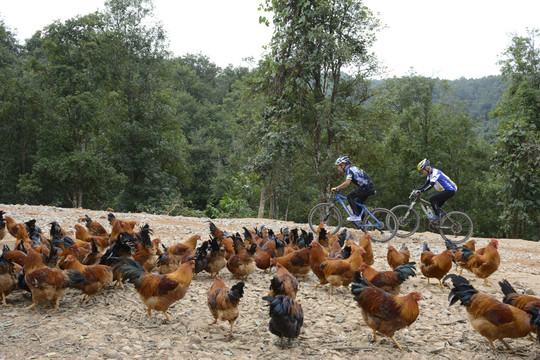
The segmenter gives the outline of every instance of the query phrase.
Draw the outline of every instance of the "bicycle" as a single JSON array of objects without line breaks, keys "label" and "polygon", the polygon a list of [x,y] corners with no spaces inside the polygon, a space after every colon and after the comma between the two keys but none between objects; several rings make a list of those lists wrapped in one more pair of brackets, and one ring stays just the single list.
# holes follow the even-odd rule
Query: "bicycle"
[{"label": "bicycle", "polygon": [[[390,210],[382,208],[377,208],[370,210],[363,204],[356,202],[356,204],[361,211],[360,213],[361,221],[352,221],[355,227],[361,229],[366,233],[370,230],[371,239],[378,242],[386,242],[393,238],[396,234],[398,229],[398,222],[397,218]],[[336,191],[334,196],[331,202],[317,204],[311,210],[308,216],[308,222],[312,231],[316,233],[317,229],[321,222],[330,234],[335,234],[340,230],[342,223],[342,214],[337,205],[338,203],[350,217],[354,214],[346,203],[347,198]]]},{"label": "bicycle", "polygon": [[[459,244],[465,242],[471,237],[473,229],[473,225],[472,221],[468,215],[459,211],[452,211],[447,213],[441,208],[441,216],[440,220],[429,220],[429,229],[435,232],[439,232],[443,239],[450,241],[455,244]],[[399,224],[396,236],[401,238],[410,236],[418,230],[420,223],[420,216],[414,208],[418,203],[426,217],[433,215],[432,214],[430,202],[420,197],[420,194],[415,194],[413,191],[408,198],[412,199],[410,205],[397,205],[390,210],[397,216]]]}]

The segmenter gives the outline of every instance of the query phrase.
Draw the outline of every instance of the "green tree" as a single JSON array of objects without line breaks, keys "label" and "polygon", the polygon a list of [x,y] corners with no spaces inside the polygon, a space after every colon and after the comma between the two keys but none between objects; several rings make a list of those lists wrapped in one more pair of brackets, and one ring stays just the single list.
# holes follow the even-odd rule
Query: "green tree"
[{"label": "green tree", "polygon": [[[263,180],[263,187],[272,191],[290,176],[302,176],[316,186],[319,200],[324,200],[330,187],[329,175],[333,169],[333,159],[343,150],[342,141],[352,136],[353,128],[362,126],[361,106],[369,97],[369,86],[366,77],[374,73],[376,66],[374,56],[370,51],[379,23],[361,1],[346,0],[330,1],[302,0],[298,1],[266,0],[264,10],[273,13],[274,34],[269,45],[270,54],[260,64],[260,87],[267,97],[267,107],[258,131],[264,134],[255,163],[259,165],[257,170]],[[278,171],[282,165],[287,168]],[[293,174],[288,173],[295,167]]]},{"label": "green tree", "polygon": [[528,31],[528,36],[514,36],[510,45],[504,53],[504,57],[501,61],[502,69],[502,75],[509,83],[508,88],[491,116],[501,119],[496,141],[496,151],[493,158],[496,179],[500,185],[499,198],[504,211],[501,216],[502,227],[506,235],[513,237],[524,238],[539,240],[540,214],[540,141],[540,50],[537,46],[540,35],[540,31],[536,29]]}]

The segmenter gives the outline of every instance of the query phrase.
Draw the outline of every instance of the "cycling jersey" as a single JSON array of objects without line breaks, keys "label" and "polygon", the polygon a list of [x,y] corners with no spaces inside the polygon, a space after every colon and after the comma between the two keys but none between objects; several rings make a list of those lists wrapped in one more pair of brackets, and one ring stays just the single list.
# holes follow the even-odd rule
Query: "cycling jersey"
[{"label": "cycling jersey", "polygon": [[345,171],[346,175],[346,179],[350,179],[353,183],[359,187],[374,187],[374,183],[373,182],[367,173],[362,169],[358,169],[356,166],[348,165]]},{"label": "cycling jersey", "polygon": [[438,191],[442,191],[446,190],[455,191],[457,190],[457,185],[446,175],[441,171],[435,168],[432,168],[430,173],[427,176],[427,180],[425,184],[418,190],[425,191],[432,187],[434,187]]}]

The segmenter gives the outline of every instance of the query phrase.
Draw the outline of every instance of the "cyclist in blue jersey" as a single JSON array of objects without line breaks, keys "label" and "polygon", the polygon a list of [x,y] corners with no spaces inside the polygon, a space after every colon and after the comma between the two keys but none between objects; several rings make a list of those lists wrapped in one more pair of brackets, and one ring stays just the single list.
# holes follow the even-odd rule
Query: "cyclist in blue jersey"
[{"label": "cyclist in blue jersey", "polygon": [[332,188],[332,192],[340,189],[345,188],[352,182],[358,187],[347,195],[347,199],[352,209],[353,215],[347,218],[348,221],[360,221],[361,217],[359,216],[360,210],[355,202],[364,204],[368,197],[375,194],[375,189],[373,181],[365,171],[356,167],[351,164],[348,156],[342,156],[335,161],[338,171],[342,172],[346,174],[346,180],[341,184]]},{"label": "cyclist in blue jersey", "polygon": [[446,175],[438,169],[431,167],[428,159],[424,159],[418,163],[417,168],[422,174],[427,175],[427,180],[419,189],[413,190],[413,193],[418,194],[431,188],[434,187],[438,192],[432,195],[429,199],[430,202],[434,211],[434,215],[427,217],[431,220],[436,220],[440,219],[440,215],[441,209],[445,202],[454,196],[458,186]]}]

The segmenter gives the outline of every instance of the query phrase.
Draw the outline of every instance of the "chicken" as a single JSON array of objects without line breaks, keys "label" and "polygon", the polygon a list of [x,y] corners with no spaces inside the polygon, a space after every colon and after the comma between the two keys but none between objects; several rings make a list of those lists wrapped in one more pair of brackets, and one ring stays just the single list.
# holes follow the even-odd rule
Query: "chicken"
[{"label": "chicken", "polygon": [[41,230],[36,224],[36,220],[33,219],[25,223],[26,228],[28,236],[31,242],[31,246],[36,252],[41,253],[45,257],[49,256],[50,250],[48,246],[43,243],[48,243],[47,239],[46,239]]},{"label": "chicken", "polygon": [[280,344],[283,349],[284,347],[284,338],[288,338],[288,344],[290,347],[291,340],[298,337],[301,331],[304,319],[303,310],[300,303],[289,297],[283,295],[279,295],[274,297],[268,296],[264,296],[262,299],[269,302],[269,313],[270,317],[269,328],[270,332],[280,338]]},{"label": "chicken", "polygon": [[500,264],[500,257],[498,251],[498,241],[492,238],[482,255],[474,253],[467,248],[463,246],[463,260],[467,262],[467,267],[479,278],[484,279],[485,285],[491,285],[487,278],[497,270]]},{"label": "chicken", "polygon": [[62,250],[64,250],[70,246],[76,244],[80,247],[90,249],[91,245],[90,243],[76,239],[75,240],[65,234],[65,232],[59,224],[55,221],[50,223],[51,227],[49,232],[52,244],[52,246],[58,247]]},{"label": "chicken", "polygon": [[297,277],[301,277],[305,280],[310,270],[310,255],[311,247],[306,247],[285,255],[271,259],[271,265],[275,265],[276,263],[280,263],[284,267],[293,275]]},{"label": "chicken", "polygon": [[421,257],[420,269],[422,273],[427,279],[430,285],[430,278],[436,278],[439,282],[441,289],[445,287],[442,283],[441,280],[450,270],[452,266],[452,260],[453,254],[452,250],[446,250],[441,253],[437,255],[433,254],[429,248],[427,242],[424,242]]},{"label": "chicken", "polygon": [[401,288],[401,284],[411,276],[416,276],[415,269],[415,262],[409,262],[395,268],[394,270],[380,272],[374,269],[365,263],[361,264],[359,270],[364,278],[374,285],[394,295],[398,295]]},{"label": "chicken", "polygon": [[209,251],[206,258],[206,265],[204,270],[209,273],[210,273],[211,277],[218,275],[221,270],[227,265],[227,261],[225,258],[225,252],[216,238],[212,238],[209,242]]},{"label": "chicken", "polygon": [[540,298],[534,296],[523,294],[518,293],[506,279],[505,280],[498,282],[504,295],[503,303],[516,307],[526,312],[534,308],[540,309]]},{"label": "chicken", "polygon": [[359,245],[363,248],[365,252],[362,256],[364,260],[365,263],[370,266],[374,264],[374,256],[372,248],[371,236],[368,232],[362,236],[362,237],[359,243]]},{"label": "chicken", "polygon": [[108,220],[111,227],[111,231],[109,235],[109,242],[111,243],[115,241],[119,233],[126,232],[130,234],[134,234],[134,229],[137,223],[136,220],[125,220],[116,218],[114,214],[110,213],[108,215]]},{"label": "chicken", "polygon": [[363,261],[364,250],[361,248],[352,253],[350,257],[346,259],[330,259],[322,263],[321,266],[326,279],[330,285],[329,290],[330,295],[332,295],[333,288],[341,286],[348,287],[352,280],[356,271],[358,270]]},{"label": "chicken", "polygon": [[504,340],[504,338],[518,338],[528,336],[535,326],[538,332],[540,328],[540,308],[531,309],[528,313],[516,307],[503,303],[489,295],[478,292],[464,277],[453,274],[448,274],[444,279],[451,278],[454,287],[451,290],[449,296],[450,306],[459,300],[461,305],[465,306],[467,311],[469,320],[473,328],[488,340],[491,348],[496,351],[494,341],[499,340],[509,351],[511,348]]},{"label": "chicken", "polygon": [[92,236],[108,237],[109,234],[105,228],[99,223],[94,221],[87,215],[85,215],[85,217],[78,220],[83,221],[84,221],[89,234]]},{"label": "chicken", "polygon": [[[460,276],[464,268],[470,271],[467,265],[467,263],[463,258],[463,246],[468,248],[473,252],[475,252],[475,246],[476,240],[472,239],[468,241],[462,246],[457,246],[450,241],[445,239],[446,248],[453,251],[454,255],[453,257],[453,261],[456,265],[456,272],[461,266],[460,272]],[[481,252],[483,253],[483,249]]]},{"label": "chicken", "polygon": [[3,217],[6,227],[8,231],[12,236],[18,240],[24,238],[28,237],[25,224],[17,222],[12,218],[8,216],[3,215]]},{"label": "chicken", "polygon": [[103,255],[103,252],[99,250],[94,240],[91,240],[91,249],[89,253],[82,259],[81,263],[85,265],[92,265],[98,263],[98,262]]},{"label": "chicken", "polygon": [[84,265],[80,262],[72,255],[68,255],[64,262],[65,269],[71,269],[79,271],[84,275],[86,280],[85,284],[77,285],[73,285],[73,288],[80,289],[85,294],[81,300],[84,303],[88,302],[92,296],[100,293],[105,286],[112,282],[113,278],[113,274],[111,268],[106,265],[95,264],[93,265]]},{"label": "chicken", "polygon": [[323,271],[321,268],[321,264],[329,259],[329,255],[325,248],[318,243],[318,241],[312,241],[311,244],[312,250],[311,248],[309,262],[310,268],[319,280],[319,284],[313,286],[317,287],[328,283],[325,276]]},{"label": "chicken", "polygon": [[119,263],[120,258],[127,257],[131,257],[131,253],[132,249],[128,244],[134,241],[133,235],[126,232],[121,232],[117,237],[113,244],[106,251],[101,258],[98,263],[102,265],[110,266],[113,272],[113,280],[116,281],[116,286],[122,288],[123,288],[122,281],[123,275],[118,266],[114,266]]},{"label": "chicken", "polygon": [[139,262],[146,271],[150,272],[156,267],[158,259],[158,255],[156,253],[156,249],[153,242],[151,240],[150,235],[154,232],[147,224],[143,226],[139,232],[135,234],[134,239],[135,241],[130,242],[130,246],[132,247],[132,253],[131,251],[132,258]]},{"label": "chicken", "polygon": [[172,304],[184,297],[189,287],[193,277],[193,271],[195,264],[193,260],[180,264],[176,270],[169,274],[156,274],[146,272],[142,266],[136,260],[129,258],[122,258],[117,265],[120,271],[129,282],[133,283],[142,301],[147,307],[148,316],[151,317],[151,310],[162,311],[168,322],[172,320],[166,312]]},{"label": "chicken", "polygon": [[373,330],[373,341],[377,341],[377,332],[389,337],[400,350],[403,348],[394,337],[395,332],[411,325],[417,318],[419,314],[419,310],[418,301],[423,299],[422,294],[418,292],[413,292],[403,296],[399,296],[393,295],[375,286],[361,276],[359,271],[356,271],[350,287],[358,306],[362,309],[362,316],[367,325]]},{"label": "chicken", "polygon": [[219,276],[215,275],[213,284],[207,293],[207,304],[214,319],[214,322],[209,325],[216,324],[218,320],[224,321],[228,321],[230,325],[230,332],[229,336],[233,337],[233,326],[235,321],[239,315],[239,311],[238,307],[240,300],[243,296],[244,292],[244,282],[238,282],[229,289]]},{"label": "chicken", "polygon": [[21,246],[20,248],[23,250],[14,249],[16,250],[9,250],[9,247],[6,255],[6,260],[10,261],[23,267],[25,266],[25,264],[27,256],[27,252],[25,248]]},{"label": "chicken", "polygon": [[259,269],[267,271],[271,266],[270,259],[278,256],[282,256],[284,252],[285,243],[281,240],[274,236],[267,239],[263,241],[255,254],[254,259],[256,265]]},{"label": "chicken", "polygon": [[46,266],[43,262],[40,255],[32,249],[28,249],[28,255],[26,259],[25,270],[25,275],[24,279],[32,294],[32,300],[33,304],[26,308],[27,310],[33,308],[43,301],[55,302],[54,313],[58,310],[60,300],[67,290],[67,288],[76,285],[84,284],[87,280],[82,273],[76,270],[61,270],[57,268],[51,268]]},{"label": "chicken", "polygon": [[234,277],[242,278],[242,280],[246,280],[248,276],[254,272],[256,268],[254,261],[254,255],[257,249],[257,244],[252,244],[249,249],[246,249],[241,239],[235,238],[235,245],[236,252],[227,262],[227,269],[232,273]]},{"label": "chicken", "polygon": [[199,234],[193,235],[186,240],[182,242],[167,247],[162,243],[164,251],[158,258],[157,262],[158,274],[165,274],[170,273],[176,270],[179,264],[182,263],[182,258],[187,257],[190,253],[194,252],[197,246],[198,241],[202,238]]},{"label": "chicken", "polygon": [[399,251],[395,249],[392,245],[388,245],[387,257],[387,261],[390,267],[394,269],[398,266],[408,263],[410,258],[410,253],[404,241]]},{"label": "chicken", "polygon": [[270,290],[267,296],[274,297],[280,295],[284,295],[296,300],[296,296],[298,289],[298,282],[296,278],[282,265],[280,263],[276,263],[276,275],[271,279]]},{"label": "chicken", "polygon": [[6,257],[7,254],[10,250],[8,246],[4,245],[3,247],[2,254],[0,257],[0,290],[2,297],[2,302],[3,306],[9,306],[6,301],[6,296],[10,294],[16,287],[17,281],[13,264],[12,260],[7,260]]},{"label": "chicken", "polygon": [[75,232],[75,238],[83,241],[91,243],[93,241],[100,251],[105,251],[108,246],[110,245],[108,236],[91,235],[85,228],[78,224],[74,224]]}]

